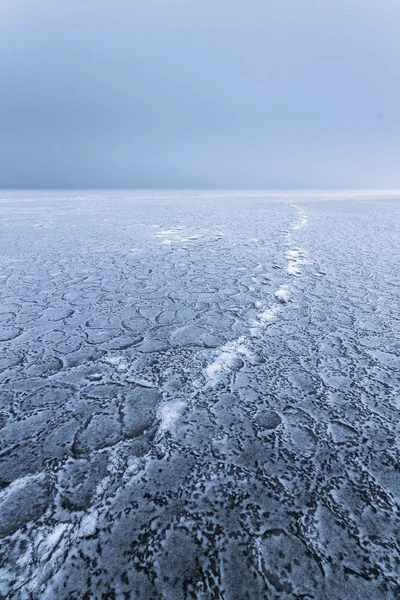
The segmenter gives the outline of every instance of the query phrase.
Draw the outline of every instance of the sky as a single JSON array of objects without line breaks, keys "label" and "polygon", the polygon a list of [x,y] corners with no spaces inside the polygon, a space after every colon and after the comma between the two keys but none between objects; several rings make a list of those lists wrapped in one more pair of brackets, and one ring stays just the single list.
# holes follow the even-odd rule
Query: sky
[{"label": "sky", "polygon": [[393,0],[0,0],[0,188],[400,188],[400,1]]}]

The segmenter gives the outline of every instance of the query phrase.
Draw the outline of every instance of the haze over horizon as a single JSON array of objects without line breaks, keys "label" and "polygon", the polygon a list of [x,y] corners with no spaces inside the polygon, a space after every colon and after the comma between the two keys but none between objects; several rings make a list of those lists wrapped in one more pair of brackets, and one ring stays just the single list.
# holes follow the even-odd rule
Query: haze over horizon
[{"label": "haze over horizon", "polygon": [[205,0],[201,3],[118,0],[114,3],[74,0],[55,7],[51,0],[3,0],[0,10],[0,76],[3,84],[0,99],[0,188],[144,188],[295,189],[400,188],[400,118],[399,114],[400,6],[391,1],[326,0],[322,2],[283,0],[236,2]]}]

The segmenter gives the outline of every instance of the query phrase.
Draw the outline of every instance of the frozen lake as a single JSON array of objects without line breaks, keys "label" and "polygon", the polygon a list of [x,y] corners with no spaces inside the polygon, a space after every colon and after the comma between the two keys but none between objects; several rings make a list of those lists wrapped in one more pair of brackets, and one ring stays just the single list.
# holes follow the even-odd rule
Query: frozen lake
[{"label": "frozen lake", "polygon": [[395,194],[226,192],[0,192],[0,429],[1,449],[0,472],[0,597],[42,600],[80,599],[367,600],[400,598],[400,429],[399,313],[400,201]]}]

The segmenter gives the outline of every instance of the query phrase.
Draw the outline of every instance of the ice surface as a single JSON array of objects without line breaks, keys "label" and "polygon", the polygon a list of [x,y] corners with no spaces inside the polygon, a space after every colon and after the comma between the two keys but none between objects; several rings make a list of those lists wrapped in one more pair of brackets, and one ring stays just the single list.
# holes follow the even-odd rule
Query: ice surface
[{"label": "ice surface", "polygon": [[0,431],[1,447],[0,470],[0,597],[26,600],[86,598],[270,600],[306,600],[389,599],[400,597],[399,576],[400,486],[399,453],[400,394],[399,305],[400,203],[397,193],[349,192],[1,192],[0,197]]}]

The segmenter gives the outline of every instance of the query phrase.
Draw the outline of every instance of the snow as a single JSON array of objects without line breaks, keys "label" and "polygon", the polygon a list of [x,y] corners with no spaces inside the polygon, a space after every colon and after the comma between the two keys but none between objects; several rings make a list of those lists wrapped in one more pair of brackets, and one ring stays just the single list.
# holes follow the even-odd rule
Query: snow
[{"label": "snow", "polygon": [[400,530],[398,452],[400,405],[398,292],[400,284],[396,260],[400,253],[400,197],[399,193],[234,191],[202,192],[1,192],[0,361],[1,406],[0,427],[2,439],[0,509],[1,595],[14,598],[130,597],[153,598],[214,597],[217,592],[231,598],[300,597],[330,599],[367,597],[388,600],[396,596],[398,575],[397,537]]},{"label": "snow", "polygon": [[284,284],[279,289],[274,292],[274,296],[280,301],[278,302],[284,303],[288,302],[290,295],[290,293],[288,285]]}]

